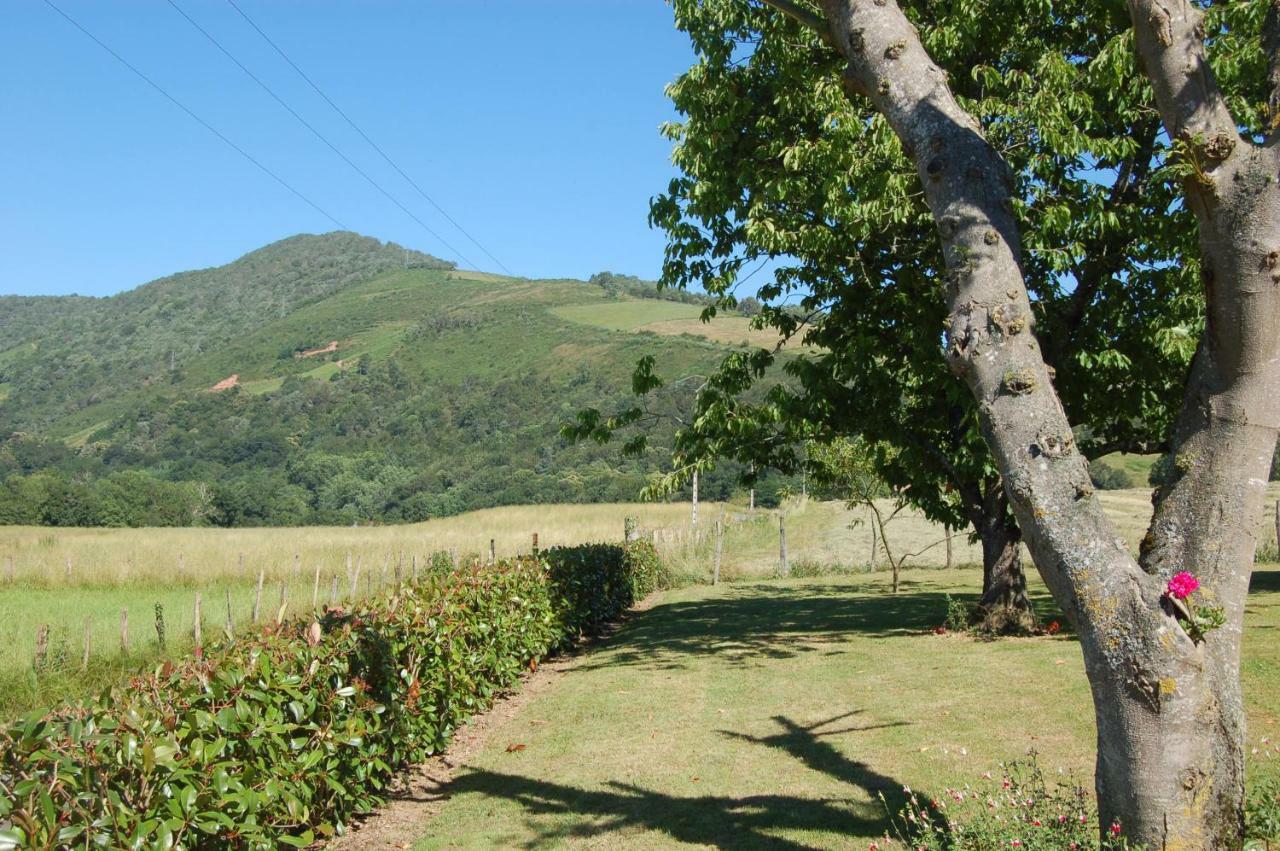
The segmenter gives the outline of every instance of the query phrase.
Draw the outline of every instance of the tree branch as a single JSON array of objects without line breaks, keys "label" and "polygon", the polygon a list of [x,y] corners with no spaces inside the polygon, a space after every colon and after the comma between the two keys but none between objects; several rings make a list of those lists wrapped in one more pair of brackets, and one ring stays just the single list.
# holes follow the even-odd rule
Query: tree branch
[{"label": "tree branch", "polygon": [[838,48],[847,61],[845,90],[868,97],[897,135],[917,168],[927,203],[940,230],[947,269],[948,361],[975,394],[984,433],[1000,470],[1015,513],[1038,566],[1058,601],[1070,611],[1095,604],[1100,594],[1115,594],[1111,618],[1079,619],[1090,642],[1138,615],[1135,591],[1141,572],[1093,496],[1086,462],[1077,448],[1038,343],[1030,332],[1034,319],[1021,267],[1021,237],[1013,209],[1013,180],[1006,163],[983,135],[977,120],[957,103],[944,72],[926,52],[917,33],[894,0],[825,0],[824,5]]},{"label": "tree branch", "polygon": [[1208,163],[1226,158],[1239,140],[1237,127],[1210,67],[1204,43],[1203,14],[1188,0],[1128,0],[1140,60],[1154,90],[1158,107],[1171,138],[1195,140]]},{"label": "tree branch", "polygon": [[820,16],[804,7],[790,0],[760,0],[765,4],[791,18],[816,33],[823,42],[834,47],[835,45],[828,22]]}]

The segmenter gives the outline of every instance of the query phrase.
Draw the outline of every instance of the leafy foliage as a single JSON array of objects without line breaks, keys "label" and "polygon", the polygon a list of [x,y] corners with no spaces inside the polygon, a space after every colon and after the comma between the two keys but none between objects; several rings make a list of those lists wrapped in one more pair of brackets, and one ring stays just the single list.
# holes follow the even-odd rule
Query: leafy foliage
[{"label": "leafy foliage", "polygon": [[[1013,847],[1030,851],[1060,851],[1099,848],[1096,806],[1092,794],[1077,783],[1059,783],[1051,787],[1045,779],[1033,751],[1027,758],[1006,764],[998,787],[988,774],[977,788],[948,789],[938,798],[925,799],[906,789],[907,802],[892,824],[896,835],[906,846],[921,851],[1005,851]],[[1117,851],[1129,847],[1123,838],[1103,841],[1102,851]]]},{"label": "leafy foliage", "polygon": [[459,723],[487,706],[539,658],[597,629],[656,586],[661,571],[651,543],[552,549],[541,559],[525,558],[489,566],[473,563],[433,573],[419,586],[401,588],[389,597],[327,612],[318,622],[296,621],[178,666],[169,664],[85,705],[30,716],[0,732],[0,822],[12,824],[0,837],[23,847],[271,848],[306,845],[335,833],[383,800],[393,771],[443,750]]},{"label": "leafy foliage", "polygon": [[[700,286],[718,299],[708,312],[737,305],[754,273],[768,267],[772,278],[752,287],[763,306],[755,322],[810,347],[787,359],[765,349],[728,356],[699,399],[697,427],[686,430],[678,447],[689,458],[717,456],[793,470],[804,439],[856,434],[899,450],[883,457],[879,473],[933,519],[958,528],[969,524],[1000,482],[979,432],[974,401],[947,367],[941,345],[948,282],[932,216],[925,205],[914,166],[885,121],[867,102],[849,100],[841,86],[842,59],[812,32],[762,4],[736,0],[677,0],[676,24],[690,36],[698,61],[667,89],[682,118],[666,127],[681,174],[651,206],[651,221],[669,236],[662,284],[676,288]],[[1123,9],[1086,2],[903,4],[965,109],[982,120],[984,132],[1009,164],[1024,247],[1022,262],[1035,313],[1029,320],[1051,364],[1060,368],[1056,385],[1073,422],[1087,425],[1088,452],[1147,451],[1165,444],[1203,321],[1193,219],[1179,201],[1179,163],[1152,109],[1150,88],[1136,68]],[[1266,2],[1208,5],[1210,48],[1219,78],[1256,124],[1266,99],[1256,36]],[[796,380],[778,383],[758,402],[743,394],[779,367]]]}]

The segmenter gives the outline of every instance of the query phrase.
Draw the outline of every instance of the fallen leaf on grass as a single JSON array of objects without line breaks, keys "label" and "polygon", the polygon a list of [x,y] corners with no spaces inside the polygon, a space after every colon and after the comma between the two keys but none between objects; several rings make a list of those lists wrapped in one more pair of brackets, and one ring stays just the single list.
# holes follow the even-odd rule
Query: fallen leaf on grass
[{"label": "fallen leaf on grass", "polygon": [[522,743],[511,743],[506,748],[506,752],[511,753],[523,751],[528,747]]}]

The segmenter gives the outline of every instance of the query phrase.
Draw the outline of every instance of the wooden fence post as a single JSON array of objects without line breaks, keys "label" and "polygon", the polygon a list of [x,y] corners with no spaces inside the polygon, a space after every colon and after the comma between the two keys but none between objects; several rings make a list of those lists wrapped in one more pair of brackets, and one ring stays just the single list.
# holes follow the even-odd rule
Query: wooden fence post
[{"label": "wooden fence post", "polygon": [[258,575],[254,603],[252,611],[252,622],[254,625],[258,624],[260,616],[262,592],[265,574],[265,568],[260,568]]},{"label": "wooden fence post", "polygon": [[[358,582],[362,564],[362,557],[356,560],[354,571],[351,575],[351,588],[350,597],[353,602],[358,598]],[[348,566],[350,569],[350,562]]]},{"label": "wooden fence post", "polygon": [[13,555],[9,555],[7,559],[7,575],[8,583],[12,584],[16,583],[16,569],[15,558]]},{"label": "wooden fence post", "polygon": [[413,553],[411,559],[411,583],[416,586],[418,582],[418,553]]},{"label": "wooden fence post", "polygon": [[161,651],[165,650],[167,645],[166,626],[164,616],[163,605],[157,601],[154,608],[154,624],[157,636],[157,645]]},{"label": "wooden fence post", "polygon": [[280,605],[276,615],[275,623],[278,627],[282,623],[287,607],[287,592],[288,586],[287,581],[282,580],[280,588]]},{"label": "wooden fence post", "polygon": [[231,592],[230,587],[225,588],[226,616],[226,621],[225,630],[226,636],[229,641],[234,637],[234,625]]},{"label": "wooden fence post", "polygon": [[496,544],[495,539],[491,538],[489,542],[489,549],[488,564],[493,566],[496,562]]},{"label": "wooden fence post", "polygon": [[692,476],[692,491],[691,528],[696,530],[698,522],[699,496],[699,471],[695,469]]},{"label": "wooden fence post", "polygon": [[[1275,505],[1275,526],[1277,545],[1277,558],[1280,559],[1280,499],[1278,499]],[[11,558],[11,566],[12,564],[12,556]]]},{"label": "wooden fence post", "polygon": [[193,616],[194,620],[193,631],[193,636],[195,648],[199,651],[202,647],[202,623],[201,600],[201,594],[198,590],[194,596],[194,607]]},{"label": "wooden fence post", "polygon": [[329,608],[333,608],[336,606],[339,592],[338,587],[338,577],[336,572],[332,577],[329,599]]},{"label": "wooden fence post", "polygon": [[90,616],[86,616],[84,620],[83,649],[81,668],[82,671],[87,671],[89,662],[91,647],[91,639],[92,621]]},{"label": "wooden fence post", "polygon": [[129,630],[128,611],[127,607],[122,607],[120,614],[120,641],[121,651],[124,656],[128,656],[129,652]]},{"label": "wooden fence post", "polygon": [[398,555],[393,569],[394,575],[394,582],[397,587],[403,584],[403,563],[404,557],[403,550],[401,550]]},{"label": "wooden fence post", "polygon": [[312,607],[313,612],[317,608],[321,574],[321,568],[319,564],[317,564],[315,569],[313,586]]},{"label": "wooden fence post", "polygon": [[713,585],[717,585],[720,579],[724,532],[723,524],[721,520],[717,520],[715,526],[715,546],[713,576]]},{"label": "wooden fence post", "polygon": [[784,516],[779,515],[779,526],[780,566],[780,571],[783,576],[789,575],[789,570]]},{"label": "wooden fence post", "polygon": [[952,531],[950,525],[944,526],[945,532],[945,566],[948,571],[953,568]]},{"label": "wooden fence post", "polygon": [[42,624],[37,627],[35,641],[35,652],[33,662],[33,667],[37,670],[42,670],[47,663],[49,627],[47,624]]},{"label": "wooden fence post", "polygon": [[532,535],[532,555],[536,558],[539,554],[539,534],[535,531]]}]

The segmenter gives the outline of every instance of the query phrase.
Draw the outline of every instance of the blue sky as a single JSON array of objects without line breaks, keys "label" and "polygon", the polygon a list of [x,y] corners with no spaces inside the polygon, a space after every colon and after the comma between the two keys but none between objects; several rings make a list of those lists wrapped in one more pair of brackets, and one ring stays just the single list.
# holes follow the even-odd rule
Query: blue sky
[{"label": "blue sky", "polygon": [[[440,205],[517,275],[585,277],[602,268],[655,278],[661,264],[663,237],[647,227],[647,204],[674,173],[658,125],[674,116],[662,88],[693,61],[690,47],[661,0],[475,0],[471,2],[236,0],[237,4]],[[266,176],[117,62],[40,0],[5,0],[5,26],[0,29],[0,116],[0,293],[106,295],[176,271],[225,263],[249,250],[295,233],[332,231],[336,226]],[[60,7],[207,121],[351,229],[445,257],[459,259],[349,168],[162,0],[52,0]],[[423,201],[237,14],[225,0],[173,0],[341,150],[481,269],[496,266]]]}]

